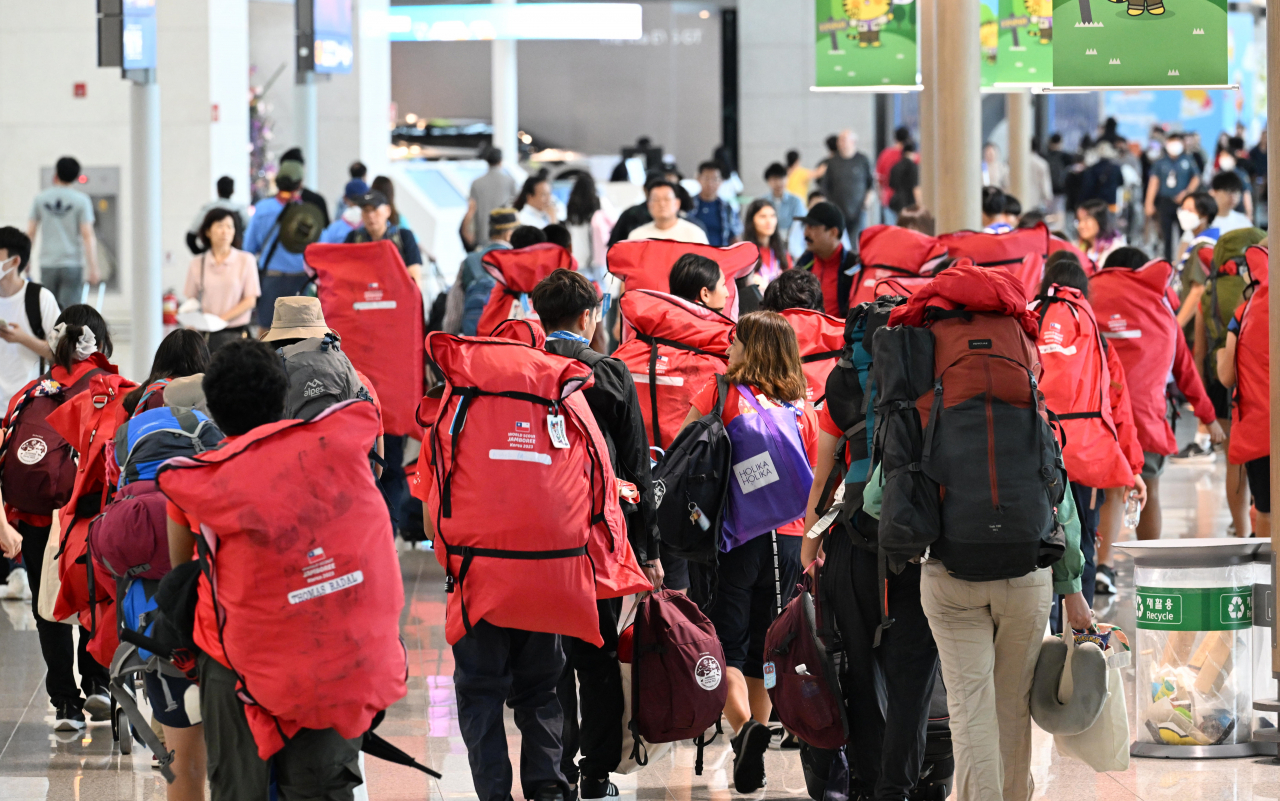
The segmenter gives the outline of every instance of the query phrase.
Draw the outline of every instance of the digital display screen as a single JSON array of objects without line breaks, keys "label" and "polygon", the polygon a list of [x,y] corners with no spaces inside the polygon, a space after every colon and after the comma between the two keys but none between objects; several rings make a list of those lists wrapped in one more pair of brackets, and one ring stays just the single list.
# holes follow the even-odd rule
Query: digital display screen
[{"label": "digital display screen", "polygon": [[631,3],[549,3],[395,6],[390,9],[388,17],[389,39],[394,42],[419,41],[546,40],[636,40],[642,37],[641,5]]},{"label": "digital display screen", "polygon": [[336,74],[350,73],[354,62],[354,54],[352,36],[352,0],[314,0],[314,29],[315,33],[314,54],[315,71],[319,73]]},{"label": "digital display screen", "polygon": [[128,70],[154,69],[156,65],[156,33],[155,0],[125,0],[123,7],[123,69]]}]

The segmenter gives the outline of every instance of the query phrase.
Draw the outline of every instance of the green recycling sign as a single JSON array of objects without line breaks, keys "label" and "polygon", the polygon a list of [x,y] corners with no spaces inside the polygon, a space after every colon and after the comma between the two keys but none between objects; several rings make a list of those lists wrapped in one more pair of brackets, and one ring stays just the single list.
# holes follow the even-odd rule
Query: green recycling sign
[{"label": "green recycling sign", "polygon": [[1216,588],[1171,588],[1137,587],[1135,606],[1137,628],[1153,630],[1198,631],[1238,630],[1251,627],[1253,623],[1252,610],[1252,586]]}]

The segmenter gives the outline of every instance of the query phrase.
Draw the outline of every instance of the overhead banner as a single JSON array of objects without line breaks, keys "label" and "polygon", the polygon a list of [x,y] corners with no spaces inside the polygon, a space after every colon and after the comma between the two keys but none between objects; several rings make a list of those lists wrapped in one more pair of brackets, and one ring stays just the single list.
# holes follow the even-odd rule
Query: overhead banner
[{"label": "overhead banner", "polygon": [[1222,87],[1228,84],[1228,0],[1053,0],[1053,86],[1063,88],[1152,87]]},{"label": "overhead banner", "polygon": [[906,91],[919,89],[916,0],[816,0],[815,90],[878,91]]},{"label": "overhead banner", "polygon": [[1019,88],[1041,86],[1053,83],[1053,0],[999,0],[999,51],[997,69],[994,81],[996,87]]}]

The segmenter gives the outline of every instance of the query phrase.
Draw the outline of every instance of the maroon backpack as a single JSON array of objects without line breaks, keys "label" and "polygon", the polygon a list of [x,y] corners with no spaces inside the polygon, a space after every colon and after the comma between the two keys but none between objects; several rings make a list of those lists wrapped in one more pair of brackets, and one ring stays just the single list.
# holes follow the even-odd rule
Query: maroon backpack
[{"label": "maroon backpack", "polygon": [[843,697],[839,684],[839,671],[819,632],[820,620],[810,589],[810,577],[806,575],[795,596],[768,629],[765,642],[765,685],[778,716],[784,727],[810,746],[823,749],[839,749],[848,741],[848,725]]},{"label": "maroon backpack", "polygon": [[[47,417],[69,399],[86,390],[93,376],[104,371],[96,366],[82,371],[70,386],[54,381],[48,373],[27,387],[6,421],[3,453],[0,457],[0,489],[7,505],[27,514],[48,516],[68,503],[71,497],[76,475],[73,447],[47,422]],[[92,362],[82,362],[88,367]]]},{"label": "maroon backpack", "polygon": [[[708,728],[718,723],[727,699],[728,685],[724,678],[725,664],[723,650],[712,624],[686,595],[672,590],[663,590],[639,600],[633,630],[631,731],[649,743],[662,743],[697,738],[698,753],[695,769],[701,776],[702,748],[711,741],[701,739]],[[643,766],[648,758],[634,752],[632,758]]]},{"label": "maroon backpack", "polygon": [[166,497],[159,489],[154,480],[140,480],[123,486],[116,493],[114,499],[90,525],[88,532],[89,547],[92,558],[116,577],[128,579],[137,576],[146,579],[161,579],[171,568],[168,546]]}]

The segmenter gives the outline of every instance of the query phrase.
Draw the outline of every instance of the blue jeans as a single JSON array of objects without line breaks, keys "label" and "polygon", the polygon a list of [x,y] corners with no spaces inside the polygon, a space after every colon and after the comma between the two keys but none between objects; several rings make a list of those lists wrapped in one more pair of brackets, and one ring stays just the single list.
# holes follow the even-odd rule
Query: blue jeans
[{"label": "blue jeans", "polygon": [[59,307],[63,309],[81,302],[83,283],[83,268],[79,266],[73,267],[41,267],[41,284],[50,290],[57,300]]}]

